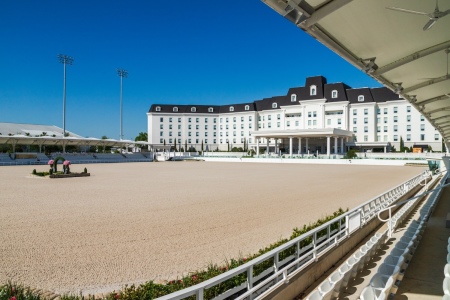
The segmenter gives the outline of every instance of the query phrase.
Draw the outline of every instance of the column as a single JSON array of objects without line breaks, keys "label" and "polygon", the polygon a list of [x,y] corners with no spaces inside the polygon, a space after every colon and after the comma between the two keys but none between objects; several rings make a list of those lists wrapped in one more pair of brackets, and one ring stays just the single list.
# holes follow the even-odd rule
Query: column
[{"label": "column", "polygon": [[327,155],[329,158],[330,154],[330,136],[327,136]]},{"label": "column", "polygon": [[267,149],[266,150],[266,155],[270,154],[269,153],[269,138],[266,138]]},{"label": "column", "polygon": [[256,138],[256,145],[257,143],[256,148],[256,155],[259,156],[259,138]]},{"label": "column", "polygon": [[344,148],[344,137],[342,137],[341,140],[341,147],[340,145],[341,150],[341,154],[344,154],[345,153]]},{"label": "column", "polygon": [[338,140],[338,137],[334,137],[334,154],[337,154],[338,152],[338,148],[337,150],[338,146],[338,142],[337,144]]},{"label": "column", "polygon": [[309,139],[310,138],[306,138],[306,153],[309,154],[309,148],[308,150],[309,146],[308,143]]},{"label": "column", "polygon": [[292,159],[293,152],[292,154],[293,150],[293,144],[292,137],[289,137],[289,142],[290,150],[289,154],[290,152],[290,156]]},{"label": "column", "polygon": [[384,146],[384,153],[386,153],[386,146]]},{"label": "column", "polygon": [[299,154],[302,154],[302,141],[301,143],[302,138],[298,138],[298,146],[299,152],[298,150]]}]

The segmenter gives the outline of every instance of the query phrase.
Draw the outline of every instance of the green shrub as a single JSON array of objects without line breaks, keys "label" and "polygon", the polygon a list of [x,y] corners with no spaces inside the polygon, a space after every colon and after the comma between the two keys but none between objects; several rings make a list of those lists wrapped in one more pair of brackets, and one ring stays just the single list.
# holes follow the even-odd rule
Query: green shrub
[{"label": "green shrub", "polygon": [[53,173],[53,169],[52,168],[49,170],[49,174],[52,175]]},{"label": "green shrub", "polygon": [[33,169],[32,174],[35,175],[36,175],[36,169]]},{"label": "green shrub", "polygon": [[351,149],[345,154],[347,155],[343,158],[350,159],[357,158],[356,150],[352,149]]},{"label": "green shrub", "polygon": [[85,166],[84,170],[84,173],[87,173],[87,168]]}]

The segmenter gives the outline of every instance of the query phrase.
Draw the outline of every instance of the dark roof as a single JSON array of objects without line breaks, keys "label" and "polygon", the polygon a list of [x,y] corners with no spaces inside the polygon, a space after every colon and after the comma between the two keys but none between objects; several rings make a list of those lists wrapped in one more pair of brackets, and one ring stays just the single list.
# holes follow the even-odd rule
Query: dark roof
[{"label": "dark roof", "polygon": [[[374,102],[371,92],[370,88],[360,88],[358,89],[347,89],[347,93],[348,101],[351,103],[365,103]],[[364,96],[364,101],[358,101],[358,97],[361,95]]]},{"label": "dark roof", "polygon": [[[236,104],[226,105],[220,106],[219,111],[219,113],[241,112],[250,111],[254,111],[256,110],[254,101],[253,103],[248,103]],[[235,109],[232,111],[230,111],[231,106],[232,107]],[[247,105],[249,109],[247,111],[245,108]]]},{"label": "dark roof", "polygon": [[[343,83],[336,83],[332,84],[326,84],[324,88],[324,93],[325,97],[327,100],[327,102],[333,102],[348,101],[347,98],[346,90],[351,88],[349,86]],[[338,93],[338,94],[337,98],[332,98],[332,91],[334,91],[335,89]]]},{"label": "dark roof", "polygon": [[383,102],[390,101],[400,100],[404,99],[400,97],[400,96],[389,89],[385,87],[381,87],[379,88],[372,88],[371,91],[373,98],[375,102]]},{"label": "dark roof", "polygon": [[[176,105],[154,104],[151,106],[149,112],[156,112],[156,107],[160,106],[162,112],[166,112],[177,113],[173,111],[173,107],[178,107],[178,113],[191,113],[191,108],[196,107],[196,113],[209,113],[208,108],[213,107],[213,113],[230,113],[230,107],[234,106],[234,112],[245,112],[245,105],[249,105],[249,111],[258,111],[278,109],[282,106],[295,105],[305,101],[325,98],[327,102],[349,101],[351,103],[357,103],[380,102],[393,101],[403,99],[386,87],[376,88],[359,88],[353,89],[344,83],[337,83],[327,84],[326,78],[322,76],[315,76],[311,77],[307,77],[305,83],[305,87],[300,87],[290,88],[286,96],[277,96],[256,101],[249,103],[243,103],[228,105]],[[312,85],[316,85],[316,95],[310,95],[310,89]],[[332,98],[331,94],[333,90],[338,90],[338,98]],[[297,102],[291,102],[291,94],[296,94],[297,98]],[[359,94],[364,96],[364,102],[359,102],[358,99]],[[277,108],[272,107],[273,103],[277,103]]]}]

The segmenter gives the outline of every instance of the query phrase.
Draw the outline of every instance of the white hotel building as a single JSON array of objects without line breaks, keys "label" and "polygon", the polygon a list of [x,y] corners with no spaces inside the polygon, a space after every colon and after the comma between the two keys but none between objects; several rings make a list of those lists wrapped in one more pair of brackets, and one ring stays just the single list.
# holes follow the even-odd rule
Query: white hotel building
[{"label": "white hotel building", "polygon": [[361,150],[376,149],[387,152],[393,146],[399,151],[401,137],[406,147],[415,146],[425,148],[430,147],[437,152],[442,150],[442,139],[439,133],[414,107],[387,88],[351,88],[343,83],[328,84],[323,76],[307,77],[305,87],[290,88],[286,95],[267,98],[249,103],[226,105],[175,105],[153,104],[148,113],[148,142],[156,145],[176,145],[176,149],[193,147],[200,151],[202,146],[205,151],[225,150],[245,146],[258,152],[262,151],[292,153],[316,153],[323,154],[344,153],[347,149],[354,148]]}]

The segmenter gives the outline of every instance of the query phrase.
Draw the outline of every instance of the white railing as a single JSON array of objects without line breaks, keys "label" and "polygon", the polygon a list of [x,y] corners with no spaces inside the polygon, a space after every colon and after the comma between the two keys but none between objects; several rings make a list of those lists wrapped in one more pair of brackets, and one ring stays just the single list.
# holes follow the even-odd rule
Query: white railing
[{"label": "white railing", "polygon": [[291,278],[312,264],[356,230],[360,228],[373,218],[377,216],[377,212],[386,208],[416,186],[427,176],[426,171],[397,186],[391,190],[376,197],[322,225],[260,256],[242,265],[201,283],[159,298],[158,300],[184,299],[193,296],[198,300],[210,299],[219,300],[233,296],[232,299],[240,299],[253,300],[262,298],[267,293],[284,284],[288,283]]}]

